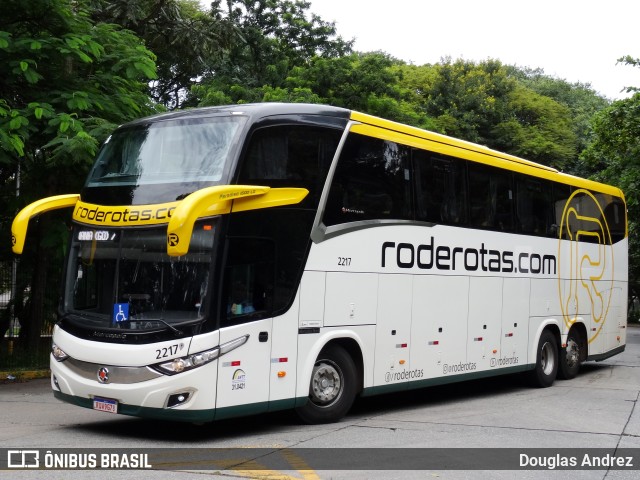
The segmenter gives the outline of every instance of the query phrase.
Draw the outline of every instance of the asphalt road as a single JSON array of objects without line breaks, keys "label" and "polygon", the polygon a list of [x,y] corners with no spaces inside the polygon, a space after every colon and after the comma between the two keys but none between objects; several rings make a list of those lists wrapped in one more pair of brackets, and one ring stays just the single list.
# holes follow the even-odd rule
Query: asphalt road
[{"label": "asphalt road", "polygon": [[[282,468],[256,467],[261,459],[256,459],[251,470],[238,467],[226,469],[222,463],[202,470],[188,469],[180,462],[171,463],[171,453],[186,450],[168,450],[164,470],[70,471],[0,471],[0,478],[23,479],[94,478],[202,480],[208,478],[330,479],[400,478],[490,478],[635,479],[640,478],[639,464],[634,469],[566,470],[527,470],[517,471],[494,469],[474,470],[408,470],[384,454],[388,450],[400,453],[408,448],[439,448],[445,455],[467,455],[465,448],[527,449],[544,448],[551,452],[585,448],[634,449],[640,459],[640,328],[629,328],[626,352],[602,362],[584,364],[577,379],[556,382],[552,388],[531,389],[521,376],[514,375],[357,400],[351,413],[337,424],[314,426],[301,425],[292,413],[284,412],[219,422],[202,426],[139,419],[92,411],[58,402],[51,393],[48,379],[0,385],[0,449],[53,448],[132,449],[156,448],[181,449],[248,447],[288,453]],[[331,448],[338,467],[350,459],[349,448],[370,448],[371,464],[363,469],[315,470],[295,455],[296,449]],[[362,465],[354,455],[355,465]]]}]

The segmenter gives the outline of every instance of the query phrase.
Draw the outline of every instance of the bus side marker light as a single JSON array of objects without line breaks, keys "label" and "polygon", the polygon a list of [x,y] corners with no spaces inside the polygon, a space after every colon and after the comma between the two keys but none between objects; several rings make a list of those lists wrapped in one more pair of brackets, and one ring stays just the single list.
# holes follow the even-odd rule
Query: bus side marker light
[{"label": "bus side marker light", "polygon": [[475,336],[474,341],[479,341],[477,342],[483,341],[483,337],[476,337]]},{"label": "bus side marker light", "polygon": [[493,352],[493,354],[496,354],[497,353],[497,349],[494,349]]},{"label": "bus side marker light", "polygon": [[277,374],[278,378],[284,378],[286,376],[286,372],[284,371],[279,371]]},{"label": "bus side marker light", "polygon": [[400,344],[396,344],[396,348],[407,348],[408,344],[407,343],[404,343]]},{"label": "bus side marker light", "polygon": [[504,335],[506,336],[504,337],[513,337],[513,333],[508,333]]},{"label": "bus side marker light", "polygon": [[428,345],[432,346],[430,345],[439,345],[439,341],[430,341],[429,340]]},{"label": "bus side marker light", "polygon": [[404,360],[399,360],[399,364],[401,365],[403,365],[407,362]]}]

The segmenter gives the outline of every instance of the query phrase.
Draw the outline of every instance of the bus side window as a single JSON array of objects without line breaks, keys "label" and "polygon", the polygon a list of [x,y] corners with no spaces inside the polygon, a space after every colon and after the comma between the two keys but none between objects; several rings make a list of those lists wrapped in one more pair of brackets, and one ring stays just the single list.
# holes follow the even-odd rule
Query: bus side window
[{"label": "bus side window", "polygon": [[464,163],[457,159],[441,157],[433,157],[431,152],[413,149],[413,163],[416,174],[416,203],[417,219],[430,222],[451,225],[464,225],[466,221],[466,190],[464,170]]},{"label": "bus side window", "polygon": [[511,183],[511,177],[509,173],[498,169],[479,164],[469,163],[468,167],[469,185],[469,193],[470,225],[473,227],[505,232],[513,232],[513,216],[512,212],[513,196],[513,189]]},{"label": "bus side window", "polygon": [[302,203],[310,208],[317,206],[326,176],[340,139],[340,130],[319,127],[286,125],[261,128],[253,134],[237,183],[246,184],[265,185],[275,187],[298,187],[307,188],[310,193]]},{"label": "bus side window", "polygon": [[252,238],[228,238],[228,257],[223,282],[222,307],[222,327],[247,322],[271,316],[273,308],[274,270],[275,249],[272,240]]},{"label": "bus side window", "polygon": [[518,232],[521,233],[542,236],[555,236],[554,226],[554,214],[552,206],[552,199],[551,184],[543,180],[527,177],[519,177],[517,183],[517,209]]},{"label": "bus side window", "polygon": [[604,207],[604,211],[605,217],[611,236],[612,243],[615,243],[623,239],[624,239],[626,231],[626,214],[624,202],[619,198],[606,195],[608,202]]},{"label": "bus side window", "polygon": [[409,160],[410,148],[396,143],[351,133],[342,151],[332,183],[325,211],[324,222],[327,226],[350,222],[380,219],[413,219],[411,196],[411,178]]}]

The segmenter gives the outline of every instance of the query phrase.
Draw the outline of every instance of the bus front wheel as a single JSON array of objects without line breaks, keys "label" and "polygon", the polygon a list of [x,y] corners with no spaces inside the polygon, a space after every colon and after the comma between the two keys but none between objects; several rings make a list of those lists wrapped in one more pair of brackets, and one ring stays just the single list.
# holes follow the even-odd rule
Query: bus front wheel
[{"label": "bus front wheel", "polygon": [[554,334],[548,330],[544,330],[541,335],[538,344],[536,362],[534,370],[530,374],[530,380],[533,386],[544,388],[551,386],[554,382],[558,371],[558,343]]},{"label": "bus front wheel", "polygon": [[344,417],[352,405],[356,394],[357,377],[355,363],[349,354],[341,347],[337,345],[329,345],[321,351],[314,365],[310,382],[308,401],[305,405],[296,409],[297,414],[305,423],[314,424],[335,422]]}]

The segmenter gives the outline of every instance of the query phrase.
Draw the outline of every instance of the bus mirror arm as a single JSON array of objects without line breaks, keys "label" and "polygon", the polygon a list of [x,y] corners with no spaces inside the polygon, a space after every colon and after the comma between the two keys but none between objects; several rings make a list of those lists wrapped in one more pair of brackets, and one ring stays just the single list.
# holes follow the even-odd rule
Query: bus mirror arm
[{"label": "bus mirror arm", "polygon": [[198,218],[207,217],[235,212],[252,210],[300,203],[308,194],[308,190],[303,188],[272,188],[265,186],[241,185],[221,185],[201,189],[189,195],[178,204],[172,214],[167,229],[167,252],[169,256],[181,256],[187,254],[194,225]]},{"label": "bus mirror arm", "polygon": [[11,230],[12,238],[12,249],[15,254],[22,254],[26,238],[29,221],[34,217],[45,212],[58,209],[72,207],[79,201],[80,194],[68,194],[49,197],[39,200],[28,205],[21,210],[16,216],[12,224]]},{"label": "bus mirror arm", "polygon": [[195,191],[183,199],[176,207],[171,216],[167,229],[167,252],[169,256],[182,256],[188,252],[192,232],[196,220],[201,217],[220,215],[231,211],[231,204],[234,199],[266,193],[271,187],[240,185],[219,185],[205,188]]}]

